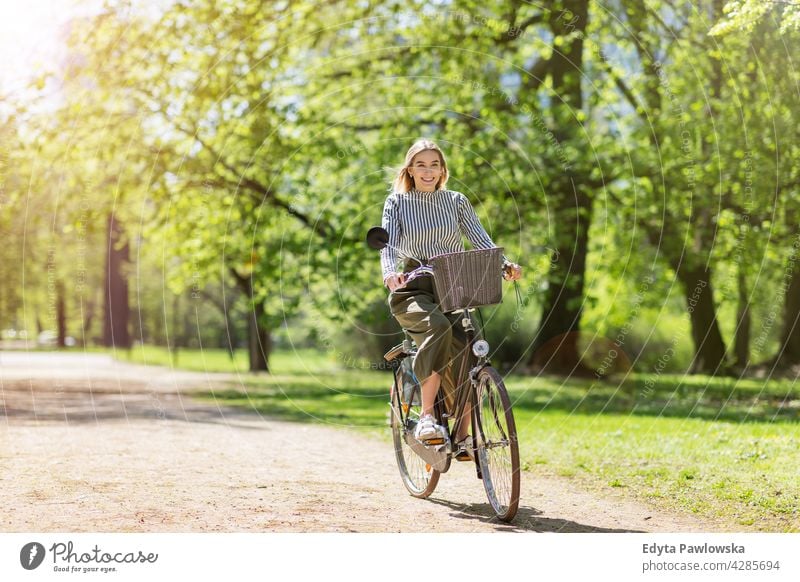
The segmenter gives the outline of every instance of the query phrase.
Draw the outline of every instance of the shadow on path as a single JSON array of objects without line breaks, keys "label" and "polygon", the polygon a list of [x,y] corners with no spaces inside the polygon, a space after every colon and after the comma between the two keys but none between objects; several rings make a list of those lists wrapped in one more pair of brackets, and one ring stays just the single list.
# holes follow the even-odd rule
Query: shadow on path
[{"label": "shadow on path", "polygon": [[561,519],[540,517],[542,512],[534,508],[521,506],[512,523],[504,523],[497,519],[491,505],[485,503],[466,505],[453,503],[443,499],[429,497],[427,501],[452,509],[451,517],[468,520],[475,520],[485,523],[492,523],[497,531],[522,532],[590,533],[645,533],[645,530],[604,528],[587,525],[572,521]]},{"label": "shadow on path", "polygon": [[253,423],[259,419],[259,415],[246,409],[222,406],[195,400],[190,394],[177,391],[166,392],[163,387],[155,389],[147,383],[124,380],[124,390],[115,381],[93,381],[90,389],[82,382],[58,383],[39,380],[17,381],[4,384],[0,393],[0,415],[9,421],[30,422],[94,423],[139,420],[176,420],[190,422],[214,423],[254,429],[267,429],[267,423]]}]

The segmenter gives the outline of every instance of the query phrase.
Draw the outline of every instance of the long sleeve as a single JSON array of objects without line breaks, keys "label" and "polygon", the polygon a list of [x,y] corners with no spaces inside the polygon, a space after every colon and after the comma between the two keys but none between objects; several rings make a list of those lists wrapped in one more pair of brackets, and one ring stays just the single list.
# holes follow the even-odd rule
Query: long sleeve
[{"label": "long sleeve", "polygon": [[384,283],[388,276],[396,272],[398,257],[397,249],[399,248],[402,229],[398,214],[398,201],[396,196],[393,192],[387,198],[384,205],[382,220],[382,227],[388,232],[389,236],[388,246],[381,250],[381,261]]},{"label": "long sleeve", "polygon": [[[468,239],[475,249],[487,249],[496,247],[491,238],[482,226],[471,204],[468,199],[464,194],[460,194],[458,198],[458,211],[459,227],[462,232]],[[512,262],[503,254],[504,265]]]},{"label": "long sleeve", "polygon": [[461,231],[471,243],[475,249],[488,249],[496,247],[496,246],[481,224],[472,206],[467,198],[464,194],[460,194],[458,198],[458,217],[459,227]]}]

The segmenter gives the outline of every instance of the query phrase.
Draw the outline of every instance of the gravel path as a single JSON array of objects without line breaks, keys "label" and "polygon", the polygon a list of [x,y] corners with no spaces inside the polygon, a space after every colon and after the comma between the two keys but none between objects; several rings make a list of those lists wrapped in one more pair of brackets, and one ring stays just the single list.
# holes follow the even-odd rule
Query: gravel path
[{"label": "gravel path", "polygon": [[471,463],[454,463],[429,500],[415,500],[405,492],[398,475],[390,443],[357,431],[267,419],[256,414],[202,403],[190,397],[194,390],[207,390],[235,380],[235,376],[184,372],[118,363],[106,356],[0,352],[0,511],[0,531],[149,532],[249,531],[254,532],[416,532],[423,522],[428,531],[453,532],[526,531],[593,532],[653,532],[726,531],[725,527],[689,516],[664,513],[614,494],[589,493],[567,478],[544,478],[523,472],[521,507],[513,525],[500,524],[493,516]]}]

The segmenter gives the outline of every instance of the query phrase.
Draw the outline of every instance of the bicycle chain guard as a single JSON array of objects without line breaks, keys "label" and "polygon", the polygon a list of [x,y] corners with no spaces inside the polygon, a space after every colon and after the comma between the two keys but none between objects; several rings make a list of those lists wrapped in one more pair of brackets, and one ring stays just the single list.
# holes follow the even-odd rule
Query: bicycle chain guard
[{"label": "bicycle chain guard", "polygon": [[426,446],[413,437],[413,430],[409,430],[404,433],[403,437],[410,448],[435,470],[444,473],[449,469],[452,446],[450,439],[446,439],[444,443],[439,445]]}]

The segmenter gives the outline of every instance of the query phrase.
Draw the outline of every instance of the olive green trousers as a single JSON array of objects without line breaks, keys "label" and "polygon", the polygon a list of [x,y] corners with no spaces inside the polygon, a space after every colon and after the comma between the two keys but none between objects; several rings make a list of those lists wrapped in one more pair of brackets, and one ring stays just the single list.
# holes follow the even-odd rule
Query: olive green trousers
[{"label": "olive green trousers", "polygon": [[[396,320],[408,333],[416,343],[417,351],[413,364],[413,371],[421,383],[435,371],[441,375],[447,412],[453,413],[455,404],[456,378],[460,377],[461,365],[467,340],[466,333],[463,328],[460,314],[444,314],[435,300],[432,277],[424,276],[412,281],[402,288],[390,293],[388,302],[391,313]],[[466,365],[471,363],[469,358]]]}]

